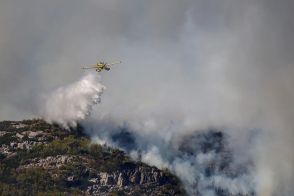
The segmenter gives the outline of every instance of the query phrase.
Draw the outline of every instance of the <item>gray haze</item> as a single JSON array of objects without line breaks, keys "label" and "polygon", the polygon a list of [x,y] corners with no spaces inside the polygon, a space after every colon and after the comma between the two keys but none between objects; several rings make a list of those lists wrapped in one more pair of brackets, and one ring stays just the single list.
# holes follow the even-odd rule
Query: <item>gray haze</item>
[{"label": "gray haze", "polygon": [[[294,0],[275,0],[156,0],[144,1],[126,0],[87,0],[83,1],[73,0],[1,0],[0,8],[0,120],[20,119],[38,116],[38,96],[42,93],[75,81],[84,75],[81,65],[93,63],[99,58],[106,60],[122,60],[123,64],[113,67],[112,72],[102,73],[102,80],[107,89],[103,95],[101,104],[94,110],[93,119],[102,122],[111,122],[119,126],[128,122],[131,127],[144,135],[154,134],[167,139],[209,127],[225,127],[232,139],[230,144],[236,147],[236,155],[242,151],[254,158],[256,191],[260,196],[275,195],[293,195],[294,178],[294,158],[293,154],[294,144],[294,61],[294,25],[293,18]],[[253,129],[259,130],[253,145],[249,145],[247,139]]]}]

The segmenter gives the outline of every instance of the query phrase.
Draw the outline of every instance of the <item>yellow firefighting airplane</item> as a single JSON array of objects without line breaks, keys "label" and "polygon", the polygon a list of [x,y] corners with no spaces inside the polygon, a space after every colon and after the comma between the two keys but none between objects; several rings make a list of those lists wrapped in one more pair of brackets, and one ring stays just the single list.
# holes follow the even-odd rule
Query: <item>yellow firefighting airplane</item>
[{"label": "yellow firefighting airplane", "polygon": [[82,69],[94,69],[98,72],[101,72],[103,70],[109,71],[111,66],[113,65],[122,63],[122,61],[115,61],[111,63],[107,63],[102,61],[98,61],[96,64],[92,65],[89,66],[91,67],[82,67]]}]

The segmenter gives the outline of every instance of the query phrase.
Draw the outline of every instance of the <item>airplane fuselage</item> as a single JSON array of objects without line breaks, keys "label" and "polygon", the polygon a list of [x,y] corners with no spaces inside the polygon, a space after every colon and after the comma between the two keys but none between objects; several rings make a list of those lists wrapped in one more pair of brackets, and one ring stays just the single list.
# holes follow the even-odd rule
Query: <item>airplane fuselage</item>
[{"label": "airplane fuselage", "polygon": [[84,67],[81,69],[94,69],[98,72],[101,72],[104,68],[104,70],[108,71],[110,70],[110,66],[112,65],[121,63],[121,61],[114,62],[109,64],[101,61],[99,62],[95,63],[97,64],[92,65],[92,67]]}]

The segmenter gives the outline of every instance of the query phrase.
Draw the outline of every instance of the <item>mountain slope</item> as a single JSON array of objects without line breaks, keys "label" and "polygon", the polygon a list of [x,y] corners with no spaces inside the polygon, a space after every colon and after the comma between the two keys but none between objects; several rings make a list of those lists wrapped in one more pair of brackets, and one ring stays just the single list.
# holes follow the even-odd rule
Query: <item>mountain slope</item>
[{"label": "mountain slope", "polygon": [[186,195],[178,179],[167,171],[163,171],[139,162],[134,162],[121,151],[117,149],[113,149],[108,147],[95,144],[91,144],[90,140],[82,133],[82,129],[79,127],[75,130],[69,131],[62,129],[58,126],[48,124],[42,120],[26,120],[18,122],[12,121],[6,121],[0,122],[0,194],[3,195]]}]

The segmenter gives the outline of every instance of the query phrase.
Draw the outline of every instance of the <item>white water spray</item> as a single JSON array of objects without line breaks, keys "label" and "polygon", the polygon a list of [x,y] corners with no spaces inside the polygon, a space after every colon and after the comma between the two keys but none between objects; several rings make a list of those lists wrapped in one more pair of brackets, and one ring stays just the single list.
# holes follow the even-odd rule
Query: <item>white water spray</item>
[{"label": "white water spray", "polygon": [[43,97],[44,102],[41,112],[42,117],[49,123],[56,123],[62,126],[67,129],[71,127],[76,127],[78,122],[86,118],[91,113],[93,105],[100,103],[102,94],[105,88],[102,84],[99,83],[99,77],[93,74],[88,74],[80,79],[80,80],[74,83],[64,87],[61,87],[49,94]]}]

